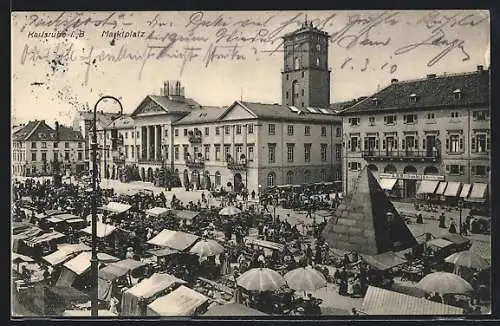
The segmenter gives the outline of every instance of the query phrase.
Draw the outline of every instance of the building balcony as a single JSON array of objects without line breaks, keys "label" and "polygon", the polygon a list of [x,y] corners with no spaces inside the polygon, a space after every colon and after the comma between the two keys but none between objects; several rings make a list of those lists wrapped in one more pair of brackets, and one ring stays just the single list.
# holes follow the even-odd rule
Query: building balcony
[{"label": "building balcony", "polygon": [[239,171],[243,171],[247,169],[247,164],[246,160],[242,160],[239,162],[229,161],[227,164],[227,168],[230,170]]},{"label": "building balcony", "polygon": [[365,160],[370,162],[379,161],[388,161],[415,162],[420,162],[435,163],[440,160],[440,156],[438,152],[426,151],[404,151],[406,150],[398,151],[376,150],[368,150],[362,152],[362,156]]},{"label": "building balcony", "polygon": [[204,160],[202,159],[196,159],[186,158],[185,160],[185,164],[187,168],[204,168],[205,164]]},{"label": "building balcony", "polygon": [[191,135],[188,137],[188,141],[193,144],[200,144],[202,142],[202,138],[201,135]]}]

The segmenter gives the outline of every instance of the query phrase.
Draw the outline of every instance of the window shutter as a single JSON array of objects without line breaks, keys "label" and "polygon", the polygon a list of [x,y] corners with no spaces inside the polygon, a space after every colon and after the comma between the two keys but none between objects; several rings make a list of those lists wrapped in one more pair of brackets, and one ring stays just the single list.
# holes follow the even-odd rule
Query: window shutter
[{"label": "window shutter", "polygon": [[449,150],[450,146],[450,141],[448,137],[446,140],[446,150]]},{"label": "window shutter", "polygon": [[487,136],[486,141],[487,141],[486,144],[486,150],[488,151],[490,150],[491,140],[490,136]]},{"label": "window shutter", "polygon": [[426,139],[424,139],[426,138],[422,139],[422,148],[425,149],[426,147]]},{"label": "window shutter", "polygon": [[364,150],[367,150],[368,148],[368,142],[366,136],[364,139]]},{"label": "window shutter", "polygon": [[359,138],[357,144],[356,148],[359,149],[361,149],[361,138]]},{"label": "window shutter", "polygon": [[397,149],[398,147],[398,139],[396,138],[394,142],[395,142],[395,144],[394,148]]},{"label": "window shutter", "polygon": [[449,172],[450,170],[450,166],[448,165],[446,165],[446,171]]},{"label": "window shutter", "polygon": [[347,147],[350,148],[351,146],[351,142],[352,141],[348,140]]},{"label": "window shutter", "polygon": [[378,149],[379,147],[379,142],[378,138],[375,142],[375,149]]},{"label": "window shutter", "polygon": [[471,139],[471,149],[472,151],[476,151],[476,139],[477,138],[473,137]]},{"label": "window shutter", "polygon": [[384,138],[382,145],[382,149],[386,149],[386,141]]},{"label": "window shutter", "polygon": [[404,138],[401,143],[402,150],[403,149],[405,149],[406,140]]},{"label": "window shutter", "polygon": [[460,174],[464,174],[464,167],[465,166],[461,165],[459,167]]},{"label": "window shutter", "polygon": [[459,142],[459,146],[460,150],[463,150],[464,146],[464,141],[463,137],[460,137]]}]

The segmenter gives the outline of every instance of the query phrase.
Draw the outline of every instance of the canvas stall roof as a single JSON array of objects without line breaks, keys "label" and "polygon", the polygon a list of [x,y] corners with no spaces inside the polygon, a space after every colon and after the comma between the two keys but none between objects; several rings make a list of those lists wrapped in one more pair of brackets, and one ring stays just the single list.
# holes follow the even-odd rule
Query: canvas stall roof
[{"label": "canvas stall roof", "polygon": [[76,219],[78,219],[81,217],[72,214],[68,214],[67,213],[63,214],[57,215],[57,218],[64,221]]},{"label": "canvas stall roof", "polygon": [[417,194],[434,194],[434,191],[435,193],[437,186],[438,188],[439,181],[427,180],[422,180],[419,187],[417,191]]},{"label": "canvas stall roof", "polygon": [[437,189],[435,193],[437,195],[443,195],[445,191],[447,184],[447,182],[440,182]]},{"label": "canvas stall roof", "polygon": [[52,223],[57,224],[63,222],[63,220],[56,216],[52,216],[54,217],[47,218],[46,220]]},{"label": "canvas stall roof", "polygon": [[428,247],[429,246],[433,246],[439,248],[445,248],[449,246],[453,245],[453,242],[441,238],[437,238],[427,242]]},{"label": "canvas stall roof", "polygon": [[23,222],[13,222],[12,230],[14,235],[21,233],[33,227],[31,224]]},{"label": "canvas stall roof", "polygon": [[[90,317],[91,315],[91,311],[89,310],[66,310],[62,313],[64,317]],[[116,317],[117,315],[112,312],[108,310],[98,310],[98,316],[101,317]]]},{"label": "canvas stall roof", "polygon": [[479,255],[485,259],[491,262],[492,257],[491,250],[492,249],[491,242],[473,241],[472,244],[471,248],[469,250],[474,253]]},{"label": "canvas stall roof", "polygon": [[185,250],[191,246],[197,241],[201,238],[200,237],[196,235],[179,231],[177,231],[172,237],[168,239],[164,245],[164,246],[181,251]]},{"label": "canvas stall roof", "polygon": [[370,170],[364,167],[356,180],[352,185],[348,194],[333,213],[322,232],[322,236],[332,248],[348,251],[355,251],[361,254],[376,255],[389,251],[399,251],[416,246],[417,242],[404,220],[394,206]]},{"label": "canvas stall roof", "polygon": [[12,253],[11,260],[14,262],[35,262],[33,261],[35,260],[30,257],[23,255],[15,253]]},{"label": "canvas stall roof", "polygon": [[199,215],[199,212],[192,211],[188,210],[177,210],[175,213],[178,219],[185,220],[192,220],[197,216]]},{"label": "canvas stall roof", "polygon": [[365,262],[371,266],[376,268],[379,270],[384,271],[398,266],[407,262],[392,252],[386,252],[381,254],[373,256],[367,255],[362,255]]},{"label": "canvas stall roof", "polygon": [[65,212],[58,210],[49,210],[45,212],[47,216],[53,216],[58,215],[65,214]]},{"label": "canvas stall roof", "polygon": [[380,181],[380,185],[382,189],[387,190],[392,190],[394,187],[398,179],[392,178],[381,178]]},{"label": "canvas stall roof", "polygon": [[161,207],[154,207],[146,211],[146,215],[147,214],[151,216],[158,217],[163,215],[170,211],[169,209]]},{"label": "canvas stall roof", "polygon": [[120,214],[125,212],[129,210],[131,207],[132,206],[127,204],[116,202],[109,202],[106,206],[102,207],[102,209],[116,214]]},{"label": "canvas stall roof", "polygon": [[461,183],[459,182],[448,182],[444,195],[446,196],[453,197],[458,196],[460,188]]},{"label": "canvas stall roof", "polygon": [[449,234],[445,236],[440,237],[457,245],[461,245],[470,242],[470,240],[457,234]]},{"label": "canvas stall roof", "polygon": [[43,260],[53,266],[56,266],[64,262],[70,258],[77,253],[84,251],[89,251],[92,249],[84,244],[66,244],[58,246],[58,250],[44,257],[43,256]]},{"label": "canvas stall roof", "polygon": [[267,314],[255,309],[246,306],[242,304],[234,303],[229,303],[231,304],[219,305],[214,307],[208,310],[203,316],[215,316],[213,317],[220,316],[266,316]]},{"label": "canvas stall roof", "polygon": [[56,286],[58,285],[51,287],[46,287],[47,290],[58,297],[65,299],[66,303],[67,301],[74,302],[84,302],[90,300],[89,295],[73,287],[67,286]]},{"label": "canvas stall roof", "polygon": [[129,272],[144,266],[148,264],[147,263],[130,259],[126,259],[120,261],[114,262],[109,264],[105,267],[99,270],[99,278],[106,280],[113,280],[120,277],[125,275]]},{"label": "canvas stall roof", "polygon": [[[99,222],[96,224],[97,228],[97,237],[102,238],[104,238],[110,235],[115,232],[116,228],[115,226],[109,224],[99,223]],[[87,234],[92,235],[92,225],[91,225],[81,231]]]},{"label": "canvas stall roof", "polygon": [[149,250],[148,251],[148,252],[157,257],[163,257],[168,256],[172,254],[178,253],[179,251],[169,248],[161,248],[163,249]]},{"label": "canvas stall roof", "polygon": [[77,223],[81,223],[86,221],[80,218],[76,218],[74,219],[66,220],[65,222],[70,224]]},{"label": "canvas stall roof", "polygon": [[195,313],[196,309],[209,300],[209,298],[183,285],[181,286],[169,294],[157,299],[148,305],[148,315],[153,316],[191,316]]},{"label": "canvas stall roof", "polygon": [[151,244],[159,246],[165,246],[165,245],[170,238],[173,237],[176,232],[176,231],[169,230],[167,229],[163,229],[160,233],[148,241],[146,242],[149,244]]},{"label": "canvas stall roof", "polygon": [[474,200],[483,200],[485,197],[486,196],[487,184],[483,183],[473,183],[472,189],[469,196],[469,199]]},{"label": "canvas stall roof", "polygon": [[463,184],[462,191],[461,189],[460,196],[462,198],[467,198],[471,189],[471,184]]},{"label": "canvas stall roof", "polygon": [[363,301],[362,312],[371,315],[462,315],[464,309],[434,302],[429,300],[387,290],[371,286],[369,287]]},{"label": "canvas stall roof", "polygon": [[33,245],[39,244],[42,243],[47,242],[65,237],[65,235],[61,233],[54,231],[52,232],[43,234],[39,236],[28,239],[26,241]]},{"label": "canvas stall roof", "polygon": [[[83,252],[78,255],[72,259],[64,263],[64,266],[78,275],[82,275],[89,270],[90,266],[91,252]],[[98,253],[98,260],[103,263],[108,263],[115,262],[119,260],[119,258],[114,257],[105,253]]]},{"label": "canvas stall roof", "polygon": [[246,244],[250,244],[265,248],[266,248],[279,251],[282,252],[284,249],[284,245],[282,244],[276,243],[274,242],[257,239],[248,239]]},{"label": "canvas stall roof", "polygon": [[36,227],[31,227],[28,229],[23,231],[23,232],[13,235],[13,239],[18,239],[20,240],[30,238],[38,235],[43,232],[40,228]]},{"label": "canvas stall roof", "polygon": [[150,278],[145,279],[128,290],[126,292],[133,295],[138,298],[150,298],[175,284],[187,284],[187,282],[183,280],[169,274],[163,273],[154,273]]}]

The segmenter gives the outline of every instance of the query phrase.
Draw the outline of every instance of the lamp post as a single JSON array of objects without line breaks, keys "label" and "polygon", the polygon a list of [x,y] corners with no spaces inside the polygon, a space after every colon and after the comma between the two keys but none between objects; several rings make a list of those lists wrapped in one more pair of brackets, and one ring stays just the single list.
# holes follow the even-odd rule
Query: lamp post
[{"label": "lamp post", "polygon": [[462,235],[462,215],[463,203],[464,205],[462,198],[460,198],[458,202],[459,212],[459,234]]},{"label": "lamp post", "polygon": [[123,108],[121,102],[116,97],[110,96],[103,96],[95,104],[93,112],[93,130],[91,146],[92,154],[92,163],[93,167],[92,172],[92,190],[93,190],[91,199],[92,229],[92,243],[91,270],[92,289],[91,298],[91,317],[98,317],[98,268],[97,245],[97,177],[98,179],[97,170],[97,151],[98,147],[97,142],[97,109],[98,105],[101,101],[109,99],[113,100],[119,104],[120,110],[119,115],[123,114]]}]

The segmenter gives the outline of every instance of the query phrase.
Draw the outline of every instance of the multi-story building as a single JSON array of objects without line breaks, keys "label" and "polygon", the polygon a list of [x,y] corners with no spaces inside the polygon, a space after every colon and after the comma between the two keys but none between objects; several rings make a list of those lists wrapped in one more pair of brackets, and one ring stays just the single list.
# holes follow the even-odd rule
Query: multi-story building
[{"label": "multi-story building", "polygon": [[76,131],[64,126],[58,126],[54,129],[47,125],[44,120],[36,121],[29,122],[13,134],[13,146],[12,150],[13,174],[25,176],[36,175],[51,175],[54,171],[56,159],[59,164],[59,173],[78,173],[84,170],[84,139],[80,132]]},{"label": "multi-story building", "polygon": [[[328,67],[328,35],[306,22],[298,31],[285,35],[284,69],[282,73],[282,104],[269,104],[241,101],[236,101],[227,107],[205,107],[184,96],[184,89],[179,81],[165,83],[160,95],[148,95],[130,116],[131,121],[126,127],[114,125],[115,135],[132,133],[127,142],[127,137],[110,155],[119,155],[120,151],[129,154],[124,163],[138,164],[141,180],[150,181],[163,165],[178,173],[183,184],[190,183],[214,187],[227,186],[229,181],[236,191],[243,186],[251,191],[281,184],[294,184],[325,181],[339,181],[341,177],[341,145],[342,140],[341,121],[330,107],[330,71]],[[100,159],[102,170],[105,163]]]},{"label": "multi-story building", "polygon": [[377,173],[384,188],[389,189],[396,187],[402,197],[414,197],[424,180],[433,181],[429,183],[431,188],[441,181],[436,192],[441,195],[466,197],[468,192],[484,193],[485,185],[489,183],[491,143],[490,110],[490,72],[479,65],[475,72],[437,76],[433,74],[418,80],[399,81],[394,78],[388,86],[369,97],[362,99],[353,105],[342,111],[344,146],[344,188],[353,182],[362,168],[367,165],[369,169]]}]

